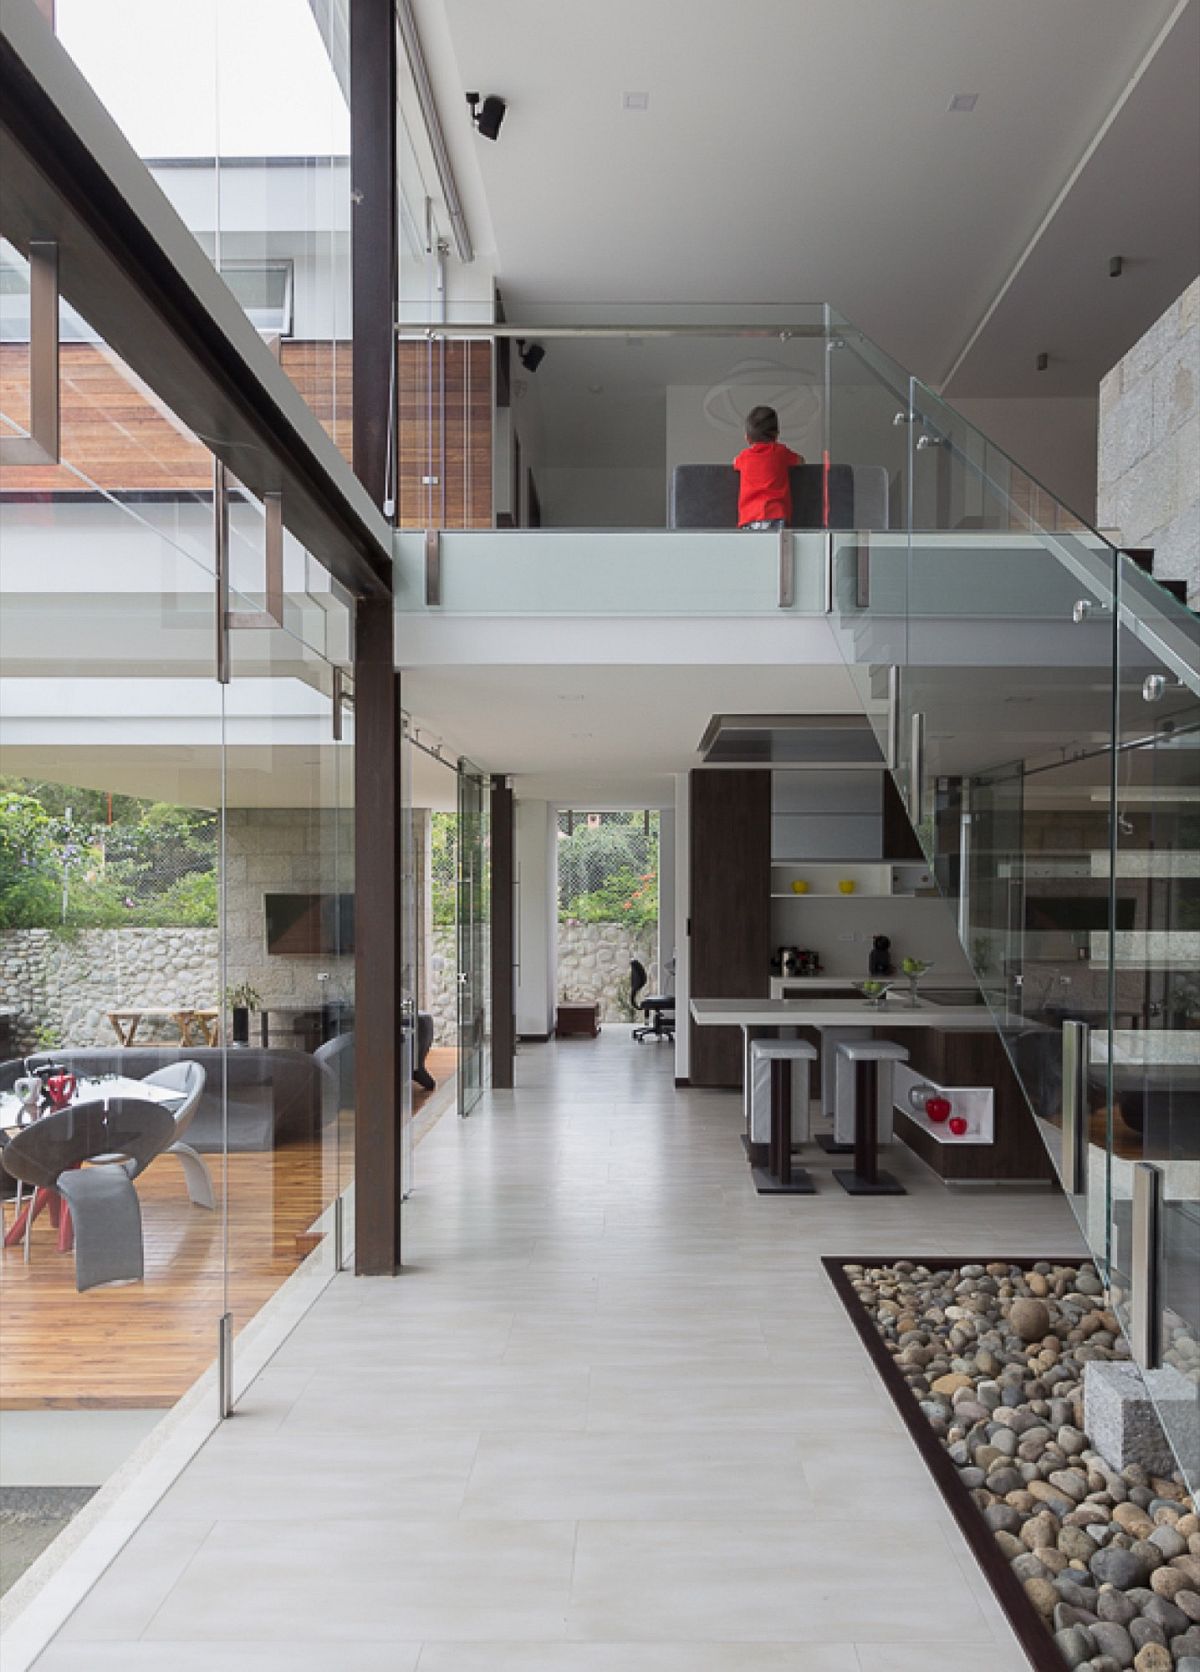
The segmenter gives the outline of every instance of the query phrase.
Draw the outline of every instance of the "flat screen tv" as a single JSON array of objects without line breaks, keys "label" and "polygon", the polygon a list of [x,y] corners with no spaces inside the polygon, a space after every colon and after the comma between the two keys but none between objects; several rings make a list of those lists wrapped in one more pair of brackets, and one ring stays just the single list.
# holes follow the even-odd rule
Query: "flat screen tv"
[{"label": "flat screen tv", "polygon": [[267,952],[272,955],[303,955],[314,956],[354,953],[354,895],[347,894],[265,894],[264,899]]}]

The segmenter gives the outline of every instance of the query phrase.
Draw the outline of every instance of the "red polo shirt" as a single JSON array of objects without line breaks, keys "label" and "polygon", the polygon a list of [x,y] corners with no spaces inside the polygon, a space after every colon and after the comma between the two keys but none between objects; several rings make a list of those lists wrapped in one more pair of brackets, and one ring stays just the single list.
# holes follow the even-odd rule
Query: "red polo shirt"
[{"label": "red polo shirt", "polygon": [[738,526],[757,521],[790,520],[792,507],[789,471],[804,462],[801,456],[777,441],[752,443],[736,457],[733,463],[740,476]]}]

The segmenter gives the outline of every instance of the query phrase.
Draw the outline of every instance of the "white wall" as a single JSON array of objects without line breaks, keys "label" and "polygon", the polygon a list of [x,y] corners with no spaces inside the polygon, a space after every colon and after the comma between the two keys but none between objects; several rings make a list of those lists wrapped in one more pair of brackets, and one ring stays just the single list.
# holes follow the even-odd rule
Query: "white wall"
[{"label": "white wall", "polygon": [[660,809],[659,822],[659,846],[658,961],[659,965],[658,986],[660,992],[674,990],[668,966],[676,953],[676,869],[675,812],[673,807]]},{"label": "white wall", "polygon": [[1094,397],[953,398],[949,403],[1076,515],[1093,524],[1096,517],[1096,446],[1098,403]]},{"label": "white wall", "polygon": [[868,955],[873,937],[879,933],[891,937],[891,958],[898,969],[904,956],[918,956],[936,966],[926,980],[926,985],[971,985],[974,977],[958,940],[956,923],[950,907],[939,898],[871,897],[857,894],[847,898],[822,899],[808,896],[772,901],[772,946],[797,946],[818,951],[825,975],[864,978],[868,975]]},{"label": "white wall", "polygon": [[585,529],[600,528],[662,528],[666,521],[666,482],[662,468],[610,467],[569,467],[545,465],[534,468],[544,525]]},{"label": "white wall", "polygon": [[552,1031],[556,994],[557,918],[556,897],[557,876],[556,816],[550,803],[540,800],[518,800],[515,804],[515,859],[517,883],[517,944],[516,1025],[518,1036],[544,1037]]},{"label": "white wall", "polygon": [[1100,393],[1099,488],[1101,526],[1119,531],[1123,545],[1153,547],[1155,575],[1186,580],[1193,609],[1200,603],[1200,282],[1198,278],[1102,381]]},{"label": "white wall", "polygon": [[740,384],[728,391],[728,399],[714,398],[712,386],[674,385],[667,388],[666,480],[677,463],[730,463],[744,445],[744,416],[756,404],[776,405],[781,420],[781,440],[811,461],[819,460],[822,448],[823,396],[819,388],[799,385],[784,389],[778,383]]}]

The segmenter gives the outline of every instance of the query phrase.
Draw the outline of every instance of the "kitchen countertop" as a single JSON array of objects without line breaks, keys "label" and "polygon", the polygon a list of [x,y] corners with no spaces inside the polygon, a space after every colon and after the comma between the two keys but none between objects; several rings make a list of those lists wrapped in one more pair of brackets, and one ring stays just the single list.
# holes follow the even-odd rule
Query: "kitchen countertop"
[{"label": "kitchen countertop", "polygon": [[986,1006],[956,1006],[938,1004],[922,999],[914,1009],[905,995],[876,1009],[858,998],[746,999],[693,998],[690,1013],[699,1026],[781,1027],[786,1026],[911,1028],[924,1027],[983,1032],[993,1031],[993,1021]]}]

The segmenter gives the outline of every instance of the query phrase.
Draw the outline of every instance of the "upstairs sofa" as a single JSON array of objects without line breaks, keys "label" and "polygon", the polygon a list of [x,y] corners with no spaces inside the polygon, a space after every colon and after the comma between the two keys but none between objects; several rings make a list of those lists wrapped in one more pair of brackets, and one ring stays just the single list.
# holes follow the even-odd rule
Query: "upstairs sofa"
[{"label": "upstairs sofa", "polygon": [[[818,464],[805,464],[790,471],[793,508],[791,526],[798,529],[887,529],[889,512],[888,475],[883,466],[854,467],[844,464],[831,464],[828,473],[829,517],[825,523],[825,468]],[[725,529],[738,527],[739,476],[731,465],[685,464],[674,467],[670,485],[668,525],[680,529]]]}]

